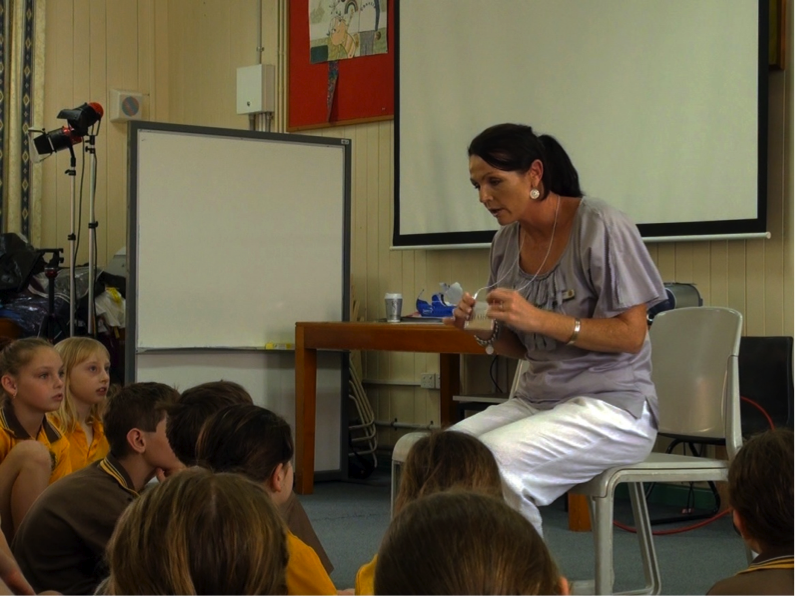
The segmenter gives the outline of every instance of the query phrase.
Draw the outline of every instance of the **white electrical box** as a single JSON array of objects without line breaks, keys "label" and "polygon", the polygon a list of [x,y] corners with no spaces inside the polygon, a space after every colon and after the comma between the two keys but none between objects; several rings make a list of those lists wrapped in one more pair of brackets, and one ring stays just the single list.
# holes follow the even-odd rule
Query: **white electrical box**
[{"label": "white electrical box", "polygon": [[237,68],[237,114],[249,114],[275,111],[275,66],[268,64],[258,64],[251,66]]},{"label": "white electrical box", "polygon": [[135,92],[115,89],[110,89],[110,121],[117,121],[142,120],[143,94]]}]

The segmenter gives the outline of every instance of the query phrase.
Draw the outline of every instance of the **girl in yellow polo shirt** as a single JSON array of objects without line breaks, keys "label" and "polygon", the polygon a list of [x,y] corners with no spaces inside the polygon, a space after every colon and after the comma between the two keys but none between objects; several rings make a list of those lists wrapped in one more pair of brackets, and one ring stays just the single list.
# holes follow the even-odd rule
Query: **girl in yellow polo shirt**
[{"label": "girl in yellow polo shirt", "polygon": [[[234,472],[242,474],[263,487],[277,506],[285,502],[292,492],[293,480],[292,458],[293,454],[293,444],[290,427],[284,419],[267,409],[253,405],[233,405],[219,411],[206,421],[197,442],[196,456],[199,464],[216,472]],[[286,534],[289,557],[286,572],[287,595],[336,595],[337,591],[315,551],[287,530]]]},{"label": "girl in yellow polo shirt", "polygon": [[72,337],[63,340],[55,346],[63,361],[65,369],[65,398],[61,403],[59,410],[52,417],[53,422],[62,429],[69,441],[72,471],[76,471],[95,461],[103,459],[109,453],[109,445],[104,432],[101,418],[109,388],[109,374],[110,366],[109,353],[103,344],[91,337]]},{"label": "girl in yellow polo shirt", "polygon": [[[503,499],[501,481],[498,466],[491,452],[480,440],[467,434],[453,431],[436,431],[422,438],[411,447],[404,464],[394,508],[395,515],[410,503],[421,497],[455,488],[474,491],[501,499]],[[377,560],[377,555],[368,563],[362,566],[356,574],[355,594],[374,595],[374,578]]]},{"label": "girl in yellow polo shirt", "polygon": [[49,484],[71,472],[71,464],[68,456],[69,444],[59,429],[48,421],[46,415],[50,412],[57,410],[64,398],[63,365],[60,355],[47,341],[37,338],[25,338],[14,341],[0,337],[0,387],[2,391],[0,398],[0,519],[3,531],[9,543],[27,511],[38,496]]}]

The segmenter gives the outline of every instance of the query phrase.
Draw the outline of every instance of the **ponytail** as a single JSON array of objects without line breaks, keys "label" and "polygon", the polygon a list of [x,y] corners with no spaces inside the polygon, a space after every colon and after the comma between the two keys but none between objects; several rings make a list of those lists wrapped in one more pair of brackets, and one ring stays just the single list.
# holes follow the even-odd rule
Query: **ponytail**
[{"label": "ponytail", "polygon": [[545,158],[545,166],[543,178],[545,188],[562,196],[580,197],[584,195],[580,187],[578,174],[567,153],[554,137],[547,135],[539,135],[539,140],[544,148]]}]

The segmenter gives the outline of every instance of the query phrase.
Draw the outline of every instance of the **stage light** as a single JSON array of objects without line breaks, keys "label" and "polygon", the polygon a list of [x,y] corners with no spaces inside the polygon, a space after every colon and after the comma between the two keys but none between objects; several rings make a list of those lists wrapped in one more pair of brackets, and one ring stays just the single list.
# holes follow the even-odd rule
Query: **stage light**
[{"label": "stage light", "polygon": [[64,149],[70,148],[75,145],[81,143],[93,125],[101,120],[105,112],[99,103],[92,102],[83,104],[73,109],[65,109],[60,111],[57,118],[66,120],[68,125],[48,132],[42,131],[30,131],[42,133],[32,139],[31,155],[34,162],[41,162],[52,154]]}]

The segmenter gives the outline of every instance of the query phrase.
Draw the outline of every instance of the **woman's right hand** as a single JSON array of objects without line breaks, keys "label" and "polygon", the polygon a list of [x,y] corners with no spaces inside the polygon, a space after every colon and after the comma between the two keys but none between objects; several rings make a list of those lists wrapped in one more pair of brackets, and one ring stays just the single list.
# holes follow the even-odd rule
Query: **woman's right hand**
[{"label": "woman's right hand", "polygon": [[444,319],[444,324],[453,326],[464,331],[466,323],[469,319],[476,301],[471,294],[465,292],[455,309],[453,311],[453,317]]}]

